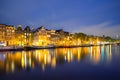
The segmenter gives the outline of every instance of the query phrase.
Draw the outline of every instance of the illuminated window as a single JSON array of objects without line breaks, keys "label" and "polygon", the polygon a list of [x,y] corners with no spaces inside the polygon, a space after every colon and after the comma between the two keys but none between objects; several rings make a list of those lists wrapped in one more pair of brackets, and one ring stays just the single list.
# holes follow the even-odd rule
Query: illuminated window
[{"label": "illuminated window", "polygon": [[14,30],[11,31],[14,32]]}]

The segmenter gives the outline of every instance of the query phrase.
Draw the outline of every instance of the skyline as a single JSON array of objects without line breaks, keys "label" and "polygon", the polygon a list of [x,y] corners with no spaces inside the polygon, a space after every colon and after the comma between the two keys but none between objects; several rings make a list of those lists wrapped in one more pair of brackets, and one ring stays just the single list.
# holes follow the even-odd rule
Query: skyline
[{"label": "skyline", "polygon": [[36,28],[43,25],[48,29],[63,29],[66,31],[73,32],[71,33],[78,32],[82,32],[87,34],[100,35],[106,35],[114,37],[117,35],[120,35],[119,31],[120,29],[120,17],[119,19],[120,9],[119,11],[120,6],[119,3],[120,1],[116,0],[99,0],[101,1],[95,0],[75,0],[74,2],[71,0],[65,0],[67,1],[59,0],[50,0],[52,1],[46,0],[30,0],[32,1],[26,0],[1,0],[0,3],[0,23],[14,25],[16,26],[21,25],[24,27],[28,25],[28,26],[32,27],[33,26]]}]

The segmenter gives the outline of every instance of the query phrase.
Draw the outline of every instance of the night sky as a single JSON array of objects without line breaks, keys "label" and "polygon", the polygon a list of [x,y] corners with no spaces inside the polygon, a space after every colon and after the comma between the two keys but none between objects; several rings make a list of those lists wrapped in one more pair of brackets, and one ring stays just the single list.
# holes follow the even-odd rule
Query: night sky
[{"label": "night sky", "polygon": [[107,35],[114,36],[118,34],[120,37],[120,0],[0,0],[0,23],[5,24],[13,25],[15,26],[22,25],[23,27],[27,26],[27,25],[32,27],[33,26],[36,28],[42,26],[43,24],[46,28],[51,29],[65,29],[63,30],[75,33],[73,32],[82,32],[87,34],[100,35]]}]

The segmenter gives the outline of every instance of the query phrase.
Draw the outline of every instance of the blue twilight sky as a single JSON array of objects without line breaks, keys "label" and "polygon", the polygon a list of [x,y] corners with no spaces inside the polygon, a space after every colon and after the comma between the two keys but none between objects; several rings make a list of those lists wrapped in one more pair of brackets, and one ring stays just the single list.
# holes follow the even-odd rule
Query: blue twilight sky
[{"label": "blue twilight sky", "polygon": [[2,23],[17,26],[20,24],[24,27],[28,25],[30,26],[34,26],[36,28],[42,25],[49,29],[65,29],[63,30],[75,33],[73,32],[82,32],[87,34],[100,35],[112,35],[110,36],[120,35],[120,0],[0,0],[0,23]]}]

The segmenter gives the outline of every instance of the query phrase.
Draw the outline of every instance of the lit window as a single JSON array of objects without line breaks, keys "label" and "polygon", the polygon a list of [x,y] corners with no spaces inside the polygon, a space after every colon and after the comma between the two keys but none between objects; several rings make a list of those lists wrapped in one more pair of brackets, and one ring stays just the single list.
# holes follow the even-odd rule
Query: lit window
[{"label": "lit window", "polygon": [[11,31],[14,32],[14,30]]}]

